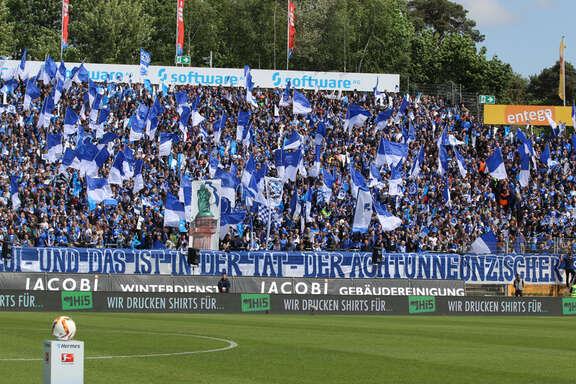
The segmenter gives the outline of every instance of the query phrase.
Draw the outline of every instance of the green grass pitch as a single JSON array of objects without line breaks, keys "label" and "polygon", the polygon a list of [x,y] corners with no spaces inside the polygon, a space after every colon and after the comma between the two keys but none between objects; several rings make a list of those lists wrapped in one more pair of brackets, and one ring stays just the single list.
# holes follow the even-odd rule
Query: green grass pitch
[{"label": "green grass pitch", "polygon": [[[268,383],[484,383],[575,383],[576,336],[573,329],[576,324],[572,318],[476,317],[402,317],[307,315],[220,315],[77,313],[71,313],[78,327],[76,339],[85,341],[86,356],[120,356],[188,352],[226,348],[227,342],[190,336],[201,335],[231,340],[239,345],[235,348],[217,352],[155,357],[98,359],[85,361],[85,383],[126,384],[167,383],[240,383],[245,384]],[[25,313],[3,312],[0,316],[0,358],[42,358],[42,340],[50,338],[50,325],[57,313]],[[0,382],[8,384],[41,383],[42,361],[0,361]]]}]

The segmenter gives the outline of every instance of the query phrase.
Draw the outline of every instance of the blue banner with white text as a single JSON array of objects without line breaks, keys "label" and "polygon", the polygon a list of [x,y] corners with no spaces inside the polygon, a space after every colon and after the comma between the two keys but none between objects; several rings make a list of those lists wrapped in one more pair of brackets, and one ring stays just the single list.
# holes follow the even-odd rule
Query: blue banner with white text
[{"label": "blue banner with white text", "polygon": [[372,264],[372,254],[367,252],[278,252],[274,251],[238,252],[200,251],[199,266],[189,265],[185,253],[173,250],[91,249],[63,248],[13,248],[13,259],[0,259],[0,272],[41,272],[135,274],[152,275],[216,275],[225,272],[232,276],[335,278],[431,279],[450,280],[463,280],[469,283],[494,284],[511,284],[517,273],[529,284],[556,284],[564,281],[564,266],[558,255],[477,255],[398,253],[384,254],[381,264]]}]

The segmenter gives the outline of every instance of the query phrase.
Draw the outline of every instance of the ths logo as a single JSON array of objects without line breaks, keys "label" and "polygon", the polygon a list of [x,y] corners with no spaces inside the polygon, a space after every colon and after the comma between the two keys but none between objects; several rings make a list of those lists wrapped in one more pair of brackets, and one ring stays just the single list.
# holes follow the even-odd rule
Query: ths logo
[{"label": "ths logo", "polygon": [[93,305],[92,292],[85,292],[65,291],[61,291],[62,305],[62,310],[71,310],[88,309],[92,309]]},{"label": "ths logo", "polygon": [[270,295],[266,294],[241,294],[242,306],[242,312],[253,312],[270,311]]},{"label": "ths logo", "polygon": [[575,315],[576,313],[576,298],[563,298],[562,301],[562,311],[563,315]]},{"label": "ths logo", "polygon": [[434,296],[409,296],[409,314],[428,313],[432,313],[436,311],[436,305]]},{"label": "ths logo", "polygon": [[62,353],[61,356],[61,362],[64,363],[74,363],[74,354],[72,353]]}]

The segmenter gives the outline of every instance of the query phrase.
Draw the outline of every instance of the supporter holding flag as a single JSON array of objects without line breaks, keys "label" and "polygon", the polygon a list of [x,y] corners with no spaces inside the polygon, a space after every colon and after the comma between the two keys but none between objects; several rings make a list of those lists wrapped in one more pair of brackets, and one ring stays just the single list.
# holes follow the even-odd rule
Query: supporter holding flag
[{"label": "supporter holding flag", "polygon": [[376,214],[381,227],[383,231],[388,231],[386,232],[392,231],[396,229],[402,225],[402,220],[398,217],[395,216],[388,212],[385,206],[377,201],[373,199],[374,210]]}]

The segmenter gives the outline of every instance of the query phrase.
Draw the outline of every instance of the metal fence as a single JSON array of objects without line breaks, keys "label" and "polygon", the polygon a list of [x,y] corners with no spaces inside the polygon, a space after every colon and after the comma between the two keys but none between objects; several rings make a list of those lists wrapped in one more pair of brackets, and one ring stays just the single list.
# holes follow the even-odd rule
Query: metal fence
[{"label": "metal fence", "polygon": [[450,81],[445,83],[439,84],[412,83],[408,80],[404,84],[403,91],[413,95],[420,93],[423,95],[440,98],[449,105],[452,106],[460,105],[464,104],[471,113],[474,116],[478,119],[482,119],[483,107],[479,102],[478,94],[474,92],[469,92],[462,88],[462,85]]}]

